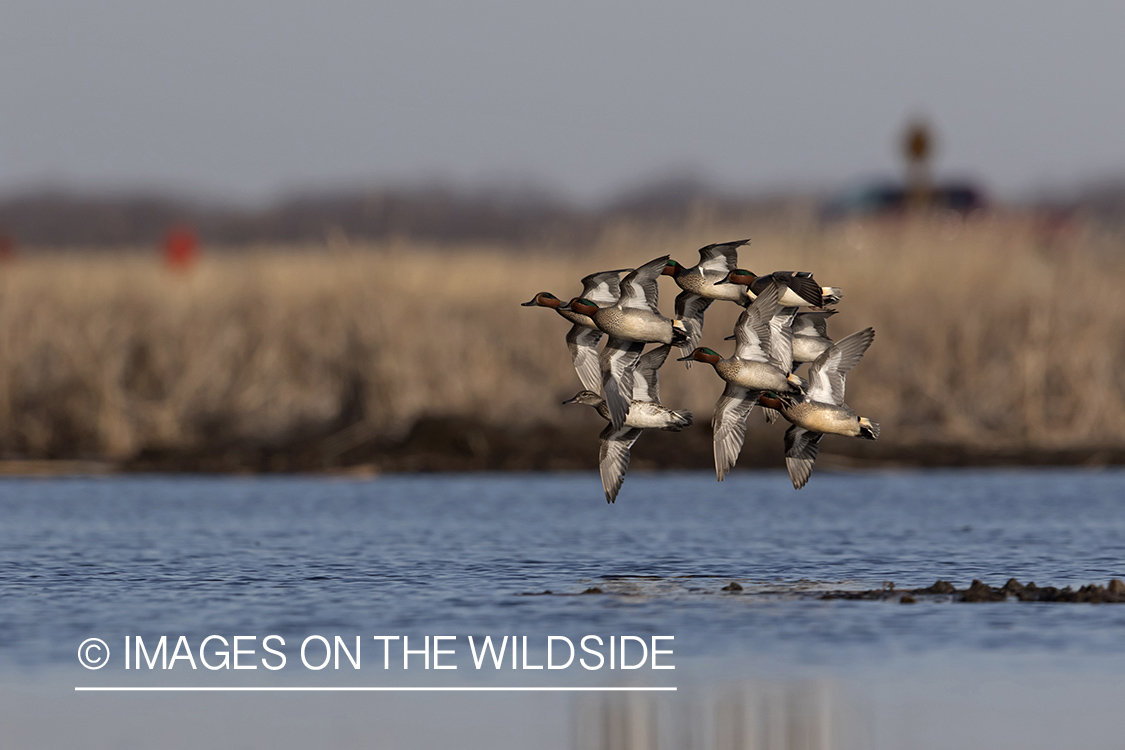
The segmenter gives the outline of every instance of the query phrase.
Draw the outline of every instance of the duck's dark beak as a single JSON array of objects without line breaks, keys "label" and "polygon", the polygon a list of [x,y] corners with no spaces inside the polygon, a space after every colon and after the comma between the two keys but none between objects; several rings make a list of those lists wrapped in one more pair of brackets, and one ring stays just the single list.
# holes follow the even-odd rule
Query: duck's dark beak
[{"label": "duck's dark beak", "polygon": [[693,354],[689,354],[689,355],[683,357],[677,358],[676,362],[677,361],[687,361],[692,360],[694,359]]},{"label": "duck's dark beak", "polygon": [[535,306],[538,304],[537,300],[538,298],[536,297],[529,301],[530,302],[521,303],[521,306]]},{"label": "duck's dark beak", "polygon": [[577,396],[576,396],[561,402],[564,405],[573,403],[577,403]]},{"label": "duck's dark beak", "polygon": [[713,283],[716,285],[732,283],[729,279],[729,276]]},{"label": "duck's dark beak", "polygon": [[736,340],[736,335],[733,334],[729,336],[724,338],[724,341]]}]

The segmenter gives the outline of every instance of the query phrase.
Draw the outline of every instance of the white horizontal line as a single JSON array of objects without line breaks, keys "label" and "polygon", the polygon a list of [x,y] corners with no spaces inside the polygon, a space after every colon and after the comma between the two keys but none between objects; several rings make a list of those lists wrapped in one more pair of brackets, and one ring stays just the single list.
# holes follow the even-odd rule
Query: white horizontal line
[{"label": "white horizontal line", "polygon": [[472,687],[430,687],[374,686],[331,687],[313,686],[291,687],[246,687],[190,686],[173,687],[163,686],[78,686],[73,689],[80,692],[672,692],[677,691],[677,687],[517,687],[513,686],[491,687],[482,686]]}]

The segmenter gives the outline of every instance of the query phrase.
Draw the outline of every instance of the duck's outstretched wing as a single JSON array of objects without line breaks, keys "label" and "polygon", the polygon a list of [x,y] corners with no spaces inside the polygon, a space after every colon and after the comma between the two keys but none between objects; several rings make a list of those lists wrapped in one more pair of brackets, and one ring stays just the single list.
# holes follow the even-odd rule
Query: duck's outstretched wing
[{"label": "duck's outstretched wing", "polygon": [[756,403],[757,393],[728,382],[716,405],[712,421],[714,440],[714,457],[717,477],[720,482],[736,463],[744,442],[747,418]]},{"label": "duck's outstretched wing", "polygon": [[793,335],[798,336],[807,336],[818,337],[830,341],[827,331],[827,319],[838,312],[834,308],[829,310],[800,312],[796,314],[793,324]]},{"label": "duck's outstretched wing", "polygon": [[[688,337],[680,346],[680,350],[683,356],[688,356],[698,346],[701,339],[705,312],[711,304],[711,300],[691,292],[683,291],[676,297],[675,304],[676,318],[682,321]],[[692,363],[690,359],[685,362],[689,369]]]},{"label": "duck's outstretched wing", "polygon": [[600,435],[599,470],[607,502],[614,503],[624,479],[629,464],[631,448],[643,430],[637,428],[623,427],[616,429],[611,425],[607,425]]},{"label": "duck's outstretched wing", "polygon": [[809,370],[809,382],[807,397],[814,401],[842,406],[844,401],[846,378],[848,373],[860,360],[874,339],[874,329],[870,328],[854,333],[835,343],[831,347],[818,357]]},{"label": "duck's outstretched wing", "polygon": [[787,287],[808,304],[815,307],[822,307],[824,303],[822,289],[811,274],[803,272],[778,271],[773,273],[772,277],[780,283]]},{"label": "duck's outstretched wing", "polygon": [[610,336],[601,354],[599,360],[602,382],[611,424],[614,429],[620,429],[624,423],[628,413],[633,391],[635,369],[644,347],[644,343],[627,341]]},{"label": "duck's outstretched wing", "polygon": [[789,372],[792,364],[793,356],[793,336],[792,323],[797,307],[778,307],[774,315],[770,318],[769,325],[770,330],[769,343],[769,361],[784,372]]},{"label": "duck's outstretched wing", "polygon": [[572,360],[580,380],[584,388],[595,393],[601,393],[602,385],[602,376],[599,364],[599,355],[597,347],[603,335],[601,331],[574,324],[566,336],[566,341],[571,354]]},{"label": "duck's outstretched wing", "polygon": [[772,283],[767,286],[739,317],[735,329],[735,337],[736,345],[735,356],[744,360],[763,362],[770,362],[770,323],[778,308],[779,289],[778,284]]},{"label": "duck's outstretched wing", "polygon": [[700,259],[699,265],[705,276],[721,275],[725,276],[738,267],[738,248],[748,244],[751,239],[743,239],[730,242],[713,244],[702,247],[699,251]]},{"label": "duck's outstretched wing", "polygon": [[621,280],[621,295],[617,303],[624,308],[640,309],[660,313],[657,307],[658,297],[658,289],[657,280],[662,274],[669,256],[665,255],[648,262],[632,271]]},{"label": "duck's outstretched wing", "polygon": [[666,360],[671,348],[671,344],[665,344],[654,348],[642,355],[639,359],[634,371],[632,401],[645,401],[659,403],[659,390],[658,371]]},{"label": "duck's outstretched wing", "polygon": [[590,301],[601,307],[605,307],[615,304],[621,295],[620,284],[620,274],[631,269],[618,269],[591,274],[582,279],[583,289],[581,297]]},{"label": "duck's outstretched wing", "polygon": [[812,468],[819,451],[819,444],[824,434],[807,430],[794,424],[786,431],[784,439],[786,464],[791,480],[795,489],[801,489],[807,482],[811,474]]}]

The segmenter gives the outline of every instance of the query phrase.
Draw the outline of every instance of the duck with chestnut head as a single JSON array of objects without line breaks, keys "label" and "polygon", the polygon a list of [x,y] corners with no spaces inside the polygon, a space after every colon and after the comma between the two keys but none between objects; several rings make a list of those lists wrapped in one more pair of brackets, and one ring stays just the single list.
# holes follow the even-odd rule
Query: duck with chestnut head
[{"label": "duck with chestnut head", "polygon": [[571,310],[590,317],[599,329],[615,338],[636,343],[678,343],[684,335],[683,326],[663,316],[657,307],[658,297],[657,280],[666,266],[667,256],[662,256],[639,267],[625,276],[620,285],[621,294],[612,302],[602,302],[586,297],[573,299],[562,310]]},{"label": "duck with chestnut head", "polygon": [[862,357],[874,339],[873,328],[867,328],[832,344],[812,365],[809,372],[809,382],[806,398],[797,403],[788,403],[773,392],[764,392],[758,396],[758,403],[765,407],[778,410],[791,424],[785,435],[785,452],[787,469],[794,487],[799,490],[807,483],[819,450],[819,444],[825,433],[874,440],[879,437],[880,426],[866,417],[861,417],[844,403],[846,376]]},{"label": "duck with chestnut head", "polygon": [[[613,503],[622,485],[629,461],[631,447],[644,429],[660,429],[677,432],[693,423],[691,411],[669,409],[660,403],[657,372],[667,358],[671,345],[661,345],[644,354],[636,365],[631,404],[624,423],[619,429],[608,424],[600,435],[599,465],[601,478],[607,502]],[[610,420],[609,410],[604,397],[585,389],[563,404],[580,403],[593,407],[603,419]]]},{"label": "duck with chestnut head", "polygon": [[[597,347],[603,336],[591,317],[564,306],[561,300],[549,292],[543,291],[521,306],[538,306],[553,309],[561,316],[571,322],[572,326],[565,338],[578,376],[585,388],[598,392],[602,389]],[[601,304],[614,304],[620,295],[620,274],[629,269],[620,269],[591,274],[582,279],[583,288],[582,297]]]},{"label": "duck with chestnut head", "polygon": [[620,296],[613,304],[599,305],[587,298],[576,298],[563,308],[589,316],[599,329],[610,336],[599,358],[602,383],[611,417],[611,423],[615,429],[621,428],[629,409],[633,387],[633,371],[646,343],[679,344],[687,336],[682,323],[663,317],[657,308],[658,296],[657,281],[669,256],[662,256],[637,268],[622,279]]},{"label": "duck with chestnut head", "polygon": [[[681,353],[687,355],[697,347],[701,338],[705,312],[714,300],[732,301],[744,307],[752,301],[745,287],[737,285],[720,285],[716,284],[738,266],[738,248],[750,243],[749,238],[735,241],[706,245],[699,250],[700,260],[694,267],[686,268],[670,258],[661,273],[671,276],[682,290],[675,300],[675,314],[684,324],[688,338],[681,346]],[[692,363],[688,359],[687,367]]]}]

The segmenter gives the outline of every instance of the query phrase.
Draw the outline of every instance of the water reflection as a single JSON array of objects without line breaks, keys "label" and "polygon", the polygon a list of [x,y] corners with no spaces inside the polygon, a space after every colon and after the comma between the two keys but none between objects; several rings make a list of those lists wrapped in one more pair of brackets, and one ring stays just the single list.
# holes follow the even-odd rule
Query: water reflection
[{"label": "water reflection", "polygon": [[674,695],[645,693],[600,693],[575,702],[573,750],[785,750],[855,750],[872,747],[870,708],[838,683],[825,679],[787,683],[746,682],[702,691],[685,691]]}]

